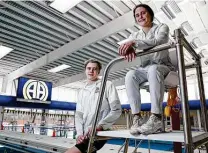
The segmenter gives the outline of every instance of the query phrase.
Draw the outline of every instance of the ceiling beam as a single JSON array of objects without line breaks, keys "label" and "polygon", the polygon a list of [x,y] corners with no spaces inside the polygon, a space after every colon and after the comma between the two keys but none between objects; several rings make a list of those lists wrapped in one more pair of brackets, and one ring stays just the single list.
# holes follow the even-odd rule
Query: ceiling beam
[{"label": "ceiling beam", "polygon": [[108,36],[109,36],[114,33],[125,29],[130,27],[134,25],[134,20],[132,16],[132,12],[129,12],[118,18],[88,33],[83,36],[80,37],[75,40],[68,43],[63,46],[32,62],[9,74],[6,76],[8,81],[9,80],[13,80],[17,78],[33,71],[36,69],[41,68],[41,67],[72,53],[87,46]]}]

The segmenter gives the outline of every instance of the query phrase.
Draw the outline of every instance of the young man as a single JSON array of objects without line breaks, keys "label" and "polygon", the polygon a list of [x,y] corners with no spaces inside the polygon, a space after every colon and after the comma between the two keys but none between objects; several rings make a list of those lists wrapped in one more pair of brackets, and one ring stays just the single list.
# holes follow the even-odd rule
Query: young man
[{"label": "young man", "polygon": [[[87,78],[86,84],[85,85],[80,91],[78,95],[78,99],[76,107],[76,111],[75,120],[77,135],[77,144],[73,147],[69,149],[66,153],[86,153],[87,151],[90,133],[92,125],[94,120],[97,102],[100,88],[101,84],[101,80],[98,77],[102,67],[100,62],[94,59],[91,59],[85,62],[85,71]],[[109,81],[107,81],[104,95],[98,119],[97,127],[96,129],[97,131],[109,129],[116,121],[120,116],[121,114],[121,106],[117,92],[117,91],[113,84]],[[96,151],[102,148],[106,142],[107,141],[95,141],[94,144],[93,149],[93,153],[96,153]]]}]

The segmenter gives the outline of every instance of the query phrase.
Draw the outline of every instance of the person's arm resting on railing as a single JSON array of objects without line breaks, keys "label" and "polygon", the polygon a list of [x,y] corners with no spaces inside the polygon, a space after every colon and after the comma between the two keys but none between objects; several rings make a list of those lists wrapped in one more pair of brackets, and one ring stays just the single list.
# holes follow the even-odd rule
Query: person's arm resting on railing
[{"label": "person's arm resting on railing", "polygon": [[156,36],[152,39],[148,39],[140,40],[142,39],[134,40],[133,41],[133,47],[137,48],[141,50],[146,49],[157,46],[163,44],[167,43],[169,40],[169,27],[167,25],[163,24],[159,27],[157,34],[154,35]]}]

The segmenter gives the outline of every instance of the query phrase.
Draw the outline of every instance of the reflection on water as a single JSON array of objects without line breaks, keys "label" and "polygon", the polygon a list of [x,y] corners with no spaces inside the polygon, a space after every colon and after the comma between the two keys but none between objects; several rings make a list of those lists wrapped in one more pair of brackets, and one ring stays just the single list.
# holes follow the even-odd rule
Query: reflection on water
[{"label": "reflection on water", "polygon": [[[11,126],[5,125],[3,128],[3,130],[8,131],[13,131],[23,133],[28,133],[38,135],[46,135],[50,137],[62,137],[72,139],[74,138],[74,127],[55,126],[56,125],[48,126],[37,126],[19,125]],[[0,153],[47,153],[47,152],[31,148],[27,147],[19,146],[20,145],[15,145],[8,143],[0,142]]]},{"label": "reflection on water", "polygon": [[74,128],[72,127],[55,126],[28,126],[19,125],[15,126],[4,126],[4,130],[11,131],[26,133],[36,134],[41,135],[53,136],[55,132],[55,136],[58,137],[62,137],[69,138],[73,139],[74,137]]},{"label": "reflection on water", "polygon": [[4,145],[0,145],[0,153],[49,153],[41,150],[39,150],[35,149],[26,147],[22,147],[17,145],[6,144]]},{"label": "reflection on water", "polygon": [[[66,138],[73,139],[74,135],[74,128],[70,127],[56,126],[27,126],[19,125],[17,126],[4,126],[4,129],[2,130],[9,131],[13,131],[23,133],[27,133],[41,135],[46,135],[50,137],[62,137]],[[47,152],[40,150],[35,149],[27,147],[25,147],[8,143],[0,142],[0,153],[47,153]]]}]

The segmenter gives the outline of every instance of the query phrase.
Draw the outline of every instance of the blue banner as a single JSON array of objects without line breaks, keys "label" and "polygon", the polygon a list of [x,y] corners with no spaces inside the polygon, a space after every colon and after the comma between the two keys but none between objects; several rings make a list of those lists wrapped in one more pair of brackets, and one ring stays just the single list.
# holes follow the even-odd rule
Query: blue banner
[{"label": "blue banner", "polygon": [[25,77],[20,77],[18,80],[17,96],[17,100],[20,101],[29,102],[46,103],[50,103],[51,101],[52,83],[50,82],[41,81],[32,79],[24,78]]}]

